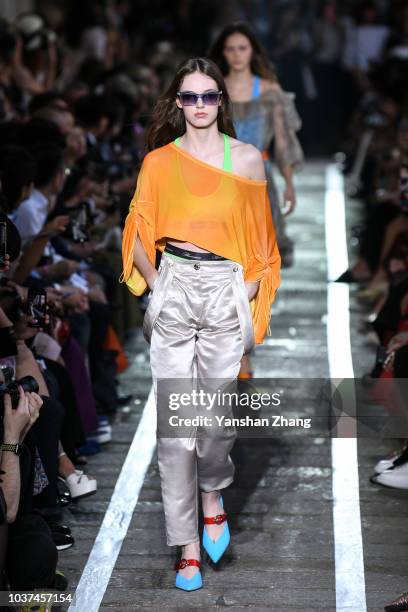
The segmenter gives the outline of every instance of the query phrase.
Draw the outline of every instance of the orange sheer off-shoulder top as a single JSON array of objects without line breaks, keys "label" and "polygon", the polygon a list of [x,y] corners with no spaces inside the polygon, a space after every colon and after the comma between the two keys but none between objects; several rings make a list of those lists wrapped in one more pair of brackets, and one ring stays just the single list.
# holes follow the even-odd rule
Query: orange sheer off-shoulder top
[{"label": "orange sheer off-shoulder top", "polygon": [[132,293],[140,297],[147,288],[147,283],[134,264],[134,247],[138,236],[150,261],[155,266],[157,249],[163,252],[166,244],[166,237],[195,244],[199,247],[241,264],[243,268],[245,281],[261,281],[256,295],[250,302],[254,328],[255,344],[262,344],[266,335],[271,335],[270,323],[271,307],[280,283],[280,257],[267,189],[267,181],[246,178],[208,164],[171,142],[150,152],[145,156],[138,176],[136,189],[130,205],[123,232],[122,247],[123,269],[119,282],[125,282]]}]

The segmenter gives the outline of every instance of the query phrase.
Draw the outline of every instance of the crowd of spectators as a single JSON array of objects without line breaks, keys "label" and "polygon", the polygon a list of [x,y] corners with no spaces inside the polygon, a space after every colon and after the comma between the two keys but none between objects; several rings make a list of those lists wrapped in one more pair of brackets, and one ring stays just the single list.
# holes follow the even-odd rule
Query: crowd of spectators
[{"label": "crowd of spectators", "polygon": [[136,301],[118,281],[121,269],[121,227],[136,180],[138,164],[142,155],[144,118],[159,89],[159,77],[151,67],[134,65],[131,77],[125,69],[115,70],[129,59],[126,37],[120,34],[121,12],[127,4],[117,2],[111,14],[98,3],[91,3],[95,14],[83,17],[86,26],[81,40],[74,42],[74,15],[66,15],[66,37],[57,36],[40,13],[24,13],[13,22],[0,18],[0,341],[0,376],[1,442],[12,446],[2,452],[1,467],[3,471],[2,496],[1,576],[3,588],[28,591],[38,588],[66,589],[67,579],[57,570],[58,552],[73,546],[74,537],[69,526],[60,524],[64,506],[97,492],[97,480],[86,472],[87,457],[102,451],[102,445],[112,439],[111,417],[131,398],[118,396],[117,374],[128,365],[121,345],[126,331],[140,322],[145,300]]},{"label": "crowd of spectators", "polygon": [[[60,511],[66,504],[97,491],[96,479],[85,473],[87,457],[112,438],[109,419],[128,398],[118,397],[117,373],[127,365],[122,345],[126,332],[141,321],[147,297],[135,298],[118,281],[121,268],[121,230],[143,157],[145,128],[157,97],[172,77],[175,68],[186,56],[203,55],[218,32],[228,21],[247,19],[262,40],[276,66],[283,89],[294,92],[304,127],[300,136],[306,153],[330,153],[342,148],[346,153],[351,185],[365,204],[365,223],[360,229],[361,259],[341,280],[368,282],[361,299],[374,300],[374,309],[366,323],[375,329],[382,349],[374,374],[391,367],[393,376],[406,376],[408,338],[407,169],[408,131],[403,81],[408,55],[408,10],[404,2],[363,2],[246,0],[174,2],[115,0],[37,1],[37,12],[20,14],[13,22],[0,17],[0,172],[1,190],[0,249],[0,401],[3,443],[20,444],[19,455],[4,450],[0,463],[3,471],[0,562],[4,587],[25,590],[42,587],[66,589],[66,578],[57,571],[57,552],[74,544],[70,528],[59,523]],[[397,455],[401,468],[402,488],[408,488],[408,468],[402,446]]]},{"label": "crowd of spectators", "polygon": [[[384,430],[387,437],[394,436],[397,448],[373,466],[372,484],[408,491],[408,435],[407,406],[408,356],[408,103],[406,81],[408,61],[408,6],[392,2],[392,28],[386,23],[379,23],[379,11],[373,3],[365,3],[360,14],[363,25],[358,33],[358,43],[370,53],[354,73],[357,97],[343,141],[346,165],[345,170],[348,195],[361,201],[361,221],[352,228],[353,240],[356,256],[354,265],[337,279],[341,282],[358,283],[357,296],[361,303],[363,312],[360,331],[373,354],[372,369],[362,378],[370,401],[387,409],[389,413],[388,426]],[[386,611],[408,610],[408,594],[405,593],[384,607]],[[370,55],[376,48],[375,63]]]},{"label": "crowd of spectators", "polygon": [[[356,263],[336,280],[341,282],[358,283],[362,285],[357,292],[358,299],[366,305],[361,331],[374,347],[372,377],[383,379],[395,378],[408,379],[408,120],[407,91],[404,85],[408,63],[408,5],[400,13],[400,26],[393,33],[382,58],[364,72],[358,103],[351,116],[351,121],[344,141],[346,184],[349,195],[362,201],[361,222],[353,227],[353,237],[357,252]],[[400,439],[401,447],[390,457],[376,465],[374,482],[408,490],[408,453],[404,451],[408,440]],[[392,462],[398,458],[397,465]]]}]

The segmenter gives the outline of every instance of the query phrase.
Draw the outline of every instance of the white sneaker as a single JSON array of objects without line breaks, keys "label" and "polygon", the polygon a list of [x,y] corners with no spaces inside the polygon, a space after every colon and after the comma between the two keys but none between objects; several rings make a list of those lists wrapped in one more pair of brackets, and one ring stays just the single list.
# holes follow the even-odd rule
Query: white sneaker
[{"label": "white sneaker", "polygon": [[393,468],[395,460],[401,456],[405,449],[401,448],[395,450],[377,463],[374,468],[374,473],[379,474],[390,468]]},{"label": "white sneaker", "polygon": [[86,439],[90,439],[95,440],[100,444],[105,444],[111,441],[112,439],[112,427],[109,425],[106,426],[101,426],[93,433],[89,434]]},{"label": "white sneaker", "polygon": [[393,488],[408,490],[408,461],[402,465],[390,468],[383,472],[372,477],[372,481],[379,484]]},{"label": "white sneaker", "polygon": [[76,471],[65,478],[59,477],[64,481],[70,492],[72,499],[77,499],[85,497],[91,495],[95,493],[97,489],[97,479],[89,477],[80,470],[74,470]]}]

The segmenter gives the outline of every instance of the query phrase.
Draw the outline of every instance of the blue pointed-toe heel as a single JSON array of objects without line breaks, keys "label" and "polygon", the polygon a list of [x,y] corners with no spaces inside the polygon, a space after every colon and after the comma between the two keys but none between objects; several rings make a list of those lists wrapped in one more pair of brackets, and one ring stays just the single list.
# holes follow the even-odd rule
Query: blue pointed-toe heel
[{"label": "blue pointed-toe heel", "polygon": [[201,566],[201,562],[195,559],[188,559],[182,558],[180,561],[176,562],[175,567],[177,571],[175,585],[178,588],[188,591],[196,590],[202,587],[202,580],[201,571],[197,572],[194,576],[188,579],[181,575],[178,571],[180,569],[182,569],[188,566],[194,565],[200,568]]},{"label": "blue pointed-toe heel", "polygon": [[[224,513],[211,517],[204,517],[204,521],[203,538],[202,543],[204,548],[214,563],[218,562],[224,553],[230,542],[230,534],[228,524],[226,520],[228,515]],[[206,524],[220,524],[225,521],[224,529],[216,541],[212,540],[208,534],[205,527]],[[221,495],[220,497],[220,503],[223,508],[223,500]]]}]

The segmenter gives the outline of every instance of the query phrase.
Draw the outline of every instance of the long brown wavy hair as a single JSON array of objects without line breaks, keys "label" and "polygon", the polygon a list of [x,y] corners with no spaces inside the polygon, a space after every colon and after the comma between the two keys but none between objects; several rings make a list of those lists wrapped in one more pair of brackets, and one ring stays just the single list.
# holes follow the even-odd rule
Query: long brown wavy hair
[{"label": "long brown wavy hair", "polygon": [[176,95],[179,90],[185,76],[196,72],[200,72],[210,77],[216,81],[219,90],[222,90],[221,103],[218,110],[217,121],[219,131],[232,137],[236,136],[231,116],[231,103],[221,71],[215,63],[206,57],[185,59],[178,67],[174,78],[164,93],[158,99],[153,111],[146,134],[146,146],[149,151],[169,143],[186,132],[186,124],[183,110],[176,105]]},{"label": "long brown wavy hair", "polygon": [[214,41],[207,53],[208,57],[214,61],[220,69],[224,76],[228,74],[230,69],[223,52],[226,40],[231,34],[239,33],[247,37],[253,49],[250,66],[252,74],[256,75],[274,82],[278,81],[277,75],[273,65],[269,59],[266,50],[248,25],[245,22],[237,21],[225,26]]}]

